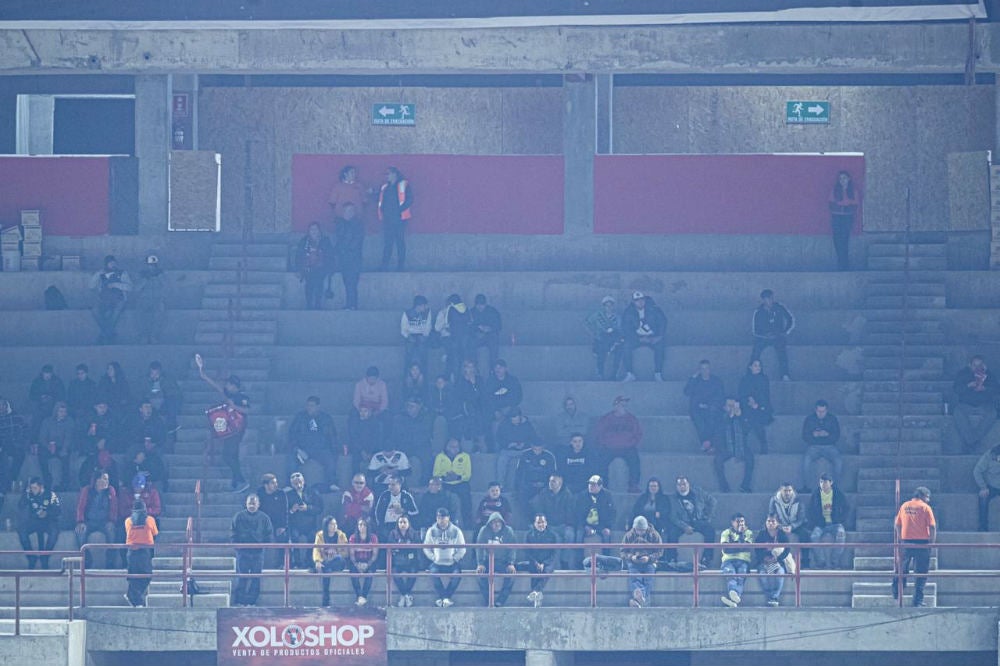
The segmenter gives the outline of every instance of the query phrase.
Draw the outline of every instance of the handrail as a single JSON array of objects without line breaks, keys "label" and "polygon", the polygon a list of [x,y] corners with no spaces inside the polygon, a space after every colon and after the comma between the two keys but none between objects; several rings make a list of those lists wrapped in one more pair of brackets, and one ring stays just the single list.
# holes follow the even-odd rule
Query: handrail
[{"label": "handrail", "polygon": [[202,511],[203,495],[202,480],[196,480],[194,492],[196,511],[194,530],[194,538],[196,542],[201,542],[202,536],[201,528],[202,520]]}]

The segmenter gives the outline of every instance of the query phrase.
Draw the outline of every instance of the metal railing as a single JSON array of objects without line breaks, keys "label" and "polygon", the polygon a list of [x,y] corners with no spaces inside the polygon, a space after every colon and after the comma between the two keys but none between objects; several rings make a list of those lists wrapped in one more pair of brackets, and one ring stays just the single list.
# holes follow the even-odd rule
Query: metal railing
[{"label": "metal railing", "polygon": [[[196,512],[194,520],[193,541],[200,543],[202,539],[201,524],[202,526],[202,517],[203,491],[202,480],[198,479],[195,484],[194,495]],[[188,543],[193,539],[187,538]]]}]

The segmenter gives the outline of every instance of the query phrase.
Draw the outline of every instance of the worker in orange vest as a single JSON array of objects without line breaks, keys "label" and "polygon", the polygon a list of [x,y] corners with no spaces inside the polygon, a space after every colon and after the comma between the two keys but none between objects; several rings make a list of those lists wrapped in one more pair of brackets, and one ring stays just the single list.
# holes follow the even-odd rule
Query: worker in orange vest
[{"label": "worker in orange vest", "polygon": [[913,606],[924,606],[924,589],[931,556],[930,546],[935,541],[937,529],[934,513],[929,504],[931,495],[929,488],[921,486],[915,489],[913,498],[901,505],[895,520],[895,534],[897,541],[904,545],[900,569],[892,584],[893,597],[898,599],[905,589],[907,575],[911,561],[917,574],[913,599]]},{"label": "worker in orange vest", "polygon": [[[397,267],[399,271],[404,269],[406,251],[404,235],[406,223],[411,217],[412,195],[408,182],[398,168],[391,166],[386,169],[385,182],[380,189],[378,201],[378,216],[383,225],[383,234],[384,246],[381,270],[387,270],[392,254],[394,244],[397,254]],[[385,196],[388,188],[394,188],[397,196]]]}]

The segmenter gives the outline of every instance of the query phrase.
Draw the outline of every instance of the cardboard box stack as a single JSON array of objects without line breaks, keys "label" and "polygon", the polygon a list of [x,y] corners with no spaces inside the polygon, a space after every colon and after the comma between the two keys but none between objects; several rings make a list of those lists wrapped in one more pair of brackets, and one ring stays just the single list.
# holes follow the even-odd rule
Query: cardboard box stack
[{"label": "cardboard box stack", "polygon": [[21,234],[19,226],[15,224],[4,228],[0,232],[0,254],[2,258],[3,271],[8,272],[15,271],[19,271],[21,267]]},{"label": "cardboard box stack", "polygon": [[42,231],[40,219],[40,212],[36,210],[21,210],[21,225],[24,235],[22,249],[22,270],[39,270],[42,253]]}]

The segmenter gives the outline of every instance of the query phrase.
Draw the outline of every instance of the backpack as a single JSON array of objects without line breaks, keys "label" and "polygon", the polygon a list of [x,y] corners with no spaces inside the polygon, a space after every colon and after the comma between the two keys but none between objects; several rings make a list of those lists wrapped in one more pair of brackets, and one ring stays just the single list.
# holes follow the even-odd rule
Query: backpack
[{"label": "backpack", "polygon": [[45,309],[50,311],[57,310],[63,310],[68,309],[68,306],[64,296],[60,290],[55,285],[50,285],[44,292],[44,299]]}]

